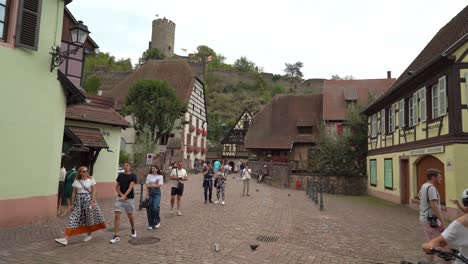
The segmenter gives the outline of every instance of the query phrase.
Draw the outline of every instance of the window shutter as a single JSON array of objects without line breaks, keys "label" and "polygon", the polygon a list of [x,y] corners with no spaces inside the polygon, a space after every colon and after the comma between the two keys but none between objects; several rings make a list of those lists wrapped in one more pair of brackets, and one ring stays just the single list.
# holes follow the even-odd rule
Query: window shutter
[{"label": "window shutter", "polygon": [[402,129],[404,128],[405,124],[405,115],[404,117],[405,109],[405,104],[404,99],[401,99],[399,103],[399,128]]},{"label": "window shutter", "polygon": [[418,123],[418,93],[414,93],[413,96],[413,125],[419,124]]},{"label": "window shutter", "polygon": [[425,122],[427,118],[427,112],[426,95],[426,87],[422,87],[424,88],[420,89],[420,100],[421,118],[421,122]]},{"label": "window shutter", "polygon": [[438,89],[438,85],[434,85],[432,88],[432,118],[437,118],[439,114],[439,109],[438,111],[439,106],[439,102],[438,95],[439,94]]},{"label": "window shutter", "polygon": [[444,76],[440,78],[438,83],[439,91],[439,116],[445,115],[447,106],[446,103],[446,77]]},{"label": "window shutter", "polygon": [[385,134],[386,134],[385,119],[385,110],[384,108],[381,112],[381,131],[382,135]]},{"label": "window shutter", "polygon": [[18,20],[17,23],[15,46],[38,51],[38,44],[39,32],[41,13],[41,4],[42,0],[20,0]]},{"label": "window shutter", "polygon": [[465,89],[466,101],[468,105],[468,72],[466,72],[465,75]]}]

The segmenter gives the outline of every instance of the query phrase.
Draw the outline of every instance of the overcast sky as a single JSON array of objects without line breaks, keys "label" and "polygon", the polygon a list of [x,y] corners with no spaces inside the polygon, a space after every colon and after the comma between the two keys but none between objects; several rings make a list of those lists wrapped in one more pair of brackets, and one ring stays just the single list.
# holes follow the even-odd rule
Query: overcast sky
[{"label": "overcast sky", "polygon": [[386,70],[391,70],[393,77],[398,77],[437,32],[443,26],[466,6],[466,0],[284,0],[238,0],[234,1],[214,0],[131,0],[76,0],[67,6],[78,20],[83,20],[90,30],[92,37],[100,47],[100,51],[109,52],[117,58],[131,58],[134,64],[148,47],[151,36],[151,25],[156,16],[165,17],[176,23],[175,52],[180,55],[186,55],[181,49],[187,49],[187,53],[194,52],[199,45],[207,45],[227,58],[227,62],[231,63],[241,56],[245,56],[263,68],[265,72],[283,74],[284,63],[304,62],[303,72],[305,78],[330,78],[332,74],[351,75],[359,79],[374,78],[386,78]]}]

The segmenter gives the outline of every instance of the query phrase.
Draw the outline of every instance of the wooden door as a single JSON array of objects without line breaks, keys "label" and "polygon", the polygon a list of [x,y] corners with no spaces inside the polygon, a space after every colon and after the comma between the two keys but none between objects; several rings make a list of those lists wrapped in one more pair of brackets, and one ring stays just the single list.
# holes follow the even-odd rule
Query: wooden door
[{"label": "wooden door", "polygon": [[438,159],[433,156],[429,155],[424,157],[417,163],[417,181],[418,193],[423,183],[424,184],[427,180],[426,173],[429,168],[437,169],[441,172],[442,178],[441,184],[436,186],[441,198],[441,205],[445,205],[446,200],[445,191],[445,183],[444,164]]},{"label": "wooden door", "polygon": [[407,159],[401,159],[400,162],[400,203],[403,204],[409,204],[410,192],[409,168],[409,160]]}]

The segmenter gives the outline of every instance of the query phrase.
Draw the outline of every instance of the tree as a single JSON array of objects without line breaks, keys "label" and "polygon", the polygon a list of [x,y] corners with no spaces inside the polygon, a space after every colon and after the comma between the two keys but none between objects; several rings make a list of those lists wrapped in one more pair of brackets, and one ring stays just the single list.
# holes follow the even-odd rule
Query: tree
[{"label": "tree", "polygon": [[343,77],[339,76],[338,74],[334,74],[333,76],[332,74],[331,80],[353,80],[356,78],[352,75],[347,75]]},{"label": "tree", "polygon": [[303,77],[303,73],[301,71],[302,66],[303,68],[303,63],[301,62],[297,62],[293,64],[285,63],[286,69],[285,67],[284,71],[288,77],[294,78],[296,77],[301,78]]},{"label": "tree", "polygon": [[[190,59],[197,62],[206,62],[207,64],[208,69],[214,70],[215,69],[220,69],[231,70],[232,66],[228,64],[225,63],[226,58],[222,55],[221,54],[217,54],[214,50],[209,47],[205,45],[201,45],[197,47],[197,52],[189,55]],[[211,60],[208,61],[208,59],[211,55]]]},{"label": "tree", "polygon": [[360,106],[351,104],[348,108],[347,113],[347,119],[344,124],[345,128],[342,135],[331,135],[322,124],[319,128],[319,142],[318,147],[312,150],[309,157],[310,164],[314,165],[316,171],[321,173],[342,176],[366,176],[367,133],[367,118],[360,112],[364,109]]},{"label": "tree", "polygon": [[142,133],[145,126],[149,127],[152,141],[155,143],[160,139],[162,135],[170,133],[174,126],[175,121],[183,116],[187,109],[186,104],[179,100],[174,90],[166,81],[156,80],[140,80],[130,88],[126,100],[124,110],[124,114],[132,116],[133,122],[133,126],[136,132],[137,136]]},{"label": "tree", "polygon": [[96,95],[98,91],[101,84],[101,82],[98,76],[94,76],[85,80],[83,86],[84,90],[88,93],[94,95]]},{"label": "tree", "polygon": [[234,68],[236,71],[245,72],[257,72],[258,68],[255,64],[255,63],[247,59],[246,57],[242,56],[241,58],[237,59],[234,63]]},{"label": "tree", "polygon": [[133,69],[131,61],[129,58],[116,60],[116,58],[109,53],[97,52],[86,57],[85,66],[85,76],[94,71],[96,66],[100,66],[104,67],[108,71],[120,72],[127,71],[132,71]]},{"label": "tree", "polygon": [[155,48],[149,48],[149,49],[144,52],[143,52],[142,56],[139,60],[139,64],[140,66],[147,62],[147,61],[152,59],[161,60],[165,59],[165,56],[159,49]]},{"label": "tree", "polygon": [[130,162],[130,160],[129,156],[124,150],[120,150],[119,157],[119,164],[122,164],[126,162]]},{"label": "tree", "polygon": [[153,139],[152,130],[149,125],[143,125],[141,131],[137,135],[135,140],[135,144],[133,144],[133,163],[137,166],[141,165],[143,162],[145,158],[147,153],[154,153],[156,150],[156,143],[151,139]]}]

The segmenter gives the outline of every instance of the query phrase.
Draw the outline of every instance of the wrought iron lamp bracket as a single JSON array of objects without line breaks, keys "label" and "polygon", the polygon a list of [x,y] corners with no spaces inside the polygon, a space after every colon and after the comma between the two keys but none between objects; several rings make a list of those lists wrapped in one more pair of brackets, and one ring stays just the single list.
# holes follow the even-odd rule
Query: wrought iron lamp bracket
[{"label": "wrought iron lamp bracket", "polygon": [[49,53],[52,55],[51,62],[51,66],[50,70],[51,72],[57,67],[58,67],[67,59],[68,55],[72,54],[75,55],[80,48],[80,46],[76,46],[76,48],[72,50],[65,51],[61,51],[61,48],[58,46],[56,46],[51,48],[53,50]]}]

